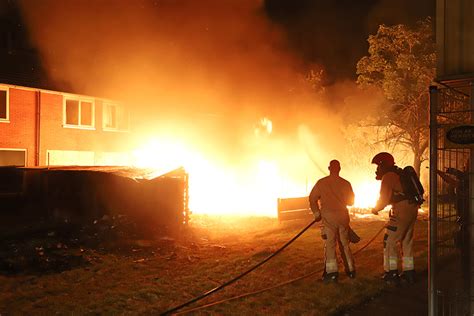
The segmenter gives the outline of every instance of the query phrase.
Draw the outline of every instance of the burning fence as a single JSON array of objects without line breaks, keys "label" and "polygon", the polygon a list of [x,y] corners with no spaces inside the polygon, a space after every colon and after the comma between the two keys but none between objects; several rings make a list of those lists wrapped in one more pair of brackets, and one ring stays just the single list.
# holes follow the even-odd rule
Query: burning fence
[{"label": "burning fence", "polygon": [[[9,188],[9,192],[4,191],[2,195],[3,199],[14,197],[18,208],[28,209],[31,217],[39,216],[51,220],[58,220],[68,222],[88,222],[106,215],[127,215],[151,224],[170,232],[175,231],[189,220],[188,193],[188,175],[184,169],[180,168],[156,177],[151,170],[123,167],[77,167],[34,168],[5,168],[1,170],[2,188]],[[12,182],[22,185],[10,186],[3,182],[8,181]]]}]

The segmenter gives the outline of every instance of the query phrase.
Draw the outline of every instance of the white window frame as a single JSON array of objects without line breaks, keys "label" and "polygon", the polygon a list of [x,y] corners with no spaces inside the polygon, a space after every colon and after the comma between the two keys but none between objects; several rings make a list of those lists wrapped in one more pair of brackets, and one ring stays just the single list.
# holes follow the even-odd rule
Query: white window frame
[{"label": "white window frame", "polygon": [[[64,95],[63,98],[63,127],[66,128],[84,129],[91,130],[95,130],[95,100],[90,98],[75,96],[68,96]],[[78,125],[72,124],[68,124],[66,118],[67,113],[66,112],[66,104],[67,100],[78,101],[79,105],[78,112],[78,118],[79,122]],[[81,108],[82,102],[84,102],[91,103],[92,107],[91,112],[92,110],[92,120],[91,125],[89,125],[81,124]]]},{"label": "white window frame", "polygon": [[[74,166],[72,165],[81,166],[88,166],[95,165],[93,161],[95,160],[95,154],[97,154],[93,151],[89,151],[69,150],[52,150],[48,149],[47,151],[46,149],[46,165],[49,166]],[[78,162],[77,160],[73,162],[69,162],[69,161],[58,164],[51,164],[51,155],[58,154],[62,154],[60,153],[64,154],[69,155],[70,158],[72,154],[74,159],[75,158],[77,158],[77,154],[78,155],[89,155],[90,160],[84,163],[85,162]],[[76,157],[74,157],[75,154],[76,156]]]},{"label": "white window frame", "polygon": [[21,148],[0,148],[0,151],[23,151],[24,153],[24,159],[25,163],[24,167],[25,167],[29,164],[28,163],[27,149]]},{"label": "white window frame", "polygon": [[116,121],[117,127],[107,127],[106,124],[106,112],[107,107],[112,106],[118,108],[123,108],[126,106],[117,103],[111,102],[104,102],[102,108],[102,127],[104,131],[125,132],[129,132],[130,128],[130,114],[128,111],[126,116],[127,124],[127,129],[119,129],[119,119],[117,115],[118,111],[116,109]]},{"label": "white window frame", "polygon": [[0,123],[10,123],[9,110],[9,87],[1,86],[0,85],[0,90],[5,91],[6,91],[6,118],[1,118],[0,116]]}]

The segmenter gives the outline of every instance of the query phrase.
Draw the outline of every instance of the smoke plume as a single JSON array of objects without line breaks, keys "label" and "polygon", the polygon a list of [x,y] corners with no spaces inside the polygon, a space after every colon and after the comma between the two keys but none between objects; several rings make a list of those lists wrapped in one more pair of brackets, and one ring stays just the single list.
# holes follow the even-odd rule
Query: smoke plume
[{"label": "smoke plume", "polygon": [[[330,159],[339,159],[348,172],[356,168],[345,133],[347,125],[376,108],[379,100],[373,93],[360,91],[352,82],[341,82],[327,88],[329,97],[319,97],[312,86],[302,79],[302,71],[308,63],[290,48],[287,32],[270,20],[261,0],[235,0],[231,1],[205,0],[200,1],[188,0],[87,1],[83,0],[67,1],[54,0],[32,1],[24,0],[21,7],[32,38],[40,52],[44,67],[53,81],[70,85],[73,92],[118,100],[130,106],[133,114],[132,126],[137,138],[137,144],[151,135],[156,135],[179,139],[215,157],[224,155],[228,164],[242,166],[246,161],[277,160],[286,176],[300,182],[304,179],[312,185],[316,177],[322,176]],[[260,123],[265,117],[274,123],[270,135],[262,133]]]}]

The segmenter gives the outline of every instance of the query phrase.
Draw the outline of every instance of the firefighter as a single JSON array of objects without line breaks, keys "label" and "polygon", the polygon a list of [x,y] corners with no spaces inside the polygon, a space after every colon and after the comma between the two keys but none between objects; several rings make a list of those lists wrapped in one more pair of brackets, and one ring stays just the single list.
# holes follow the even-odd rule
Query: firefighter
[{"label": "firefighter", "polygon": [[454,188],[455,207],[457,214],[458,218],[458,222],[461,226],[465,226],[468,220],[466,220],[469,208],[469,158],[461,171],[455,168],[446,168],[446,172],[440,171],[442,170],[437,170],[437,174],[449,185]]},{"label": "firefighter", "polygon": [[[372,163],[377,165],[376,174],[376,179],[381,181],[380,196],[375,206],[371,212],[376,215],[388,205],[392,206],[384,237],[384,244],[383,259],[384,271],[383,280],[390,284],[397,284],[401,278],[409,283],[414,283],[415,277],[413,250],[413,240],[414,226],[416,221],[419,205],[410,201],[403,192],[399,174],[397,172],[398,168],[395,164],[394,157],[385,151],[373,156]],[[402,253],[402,273],[398,274],[398,243],[401,243]]]},{"label": "firefighter", "polygon": [[341,169],[339,161],[331,160],[328,168],[330,175],[317,181],[312,190],[309,197],[310,206],[317,220],[322,220],[322,236],[325,241],[325,271],[323,275],[323,280],[325,283],[332,282],[337,282],[338,276],[338,268],[336,252],[336,244],[340,239],[340,250],[347,275],[351,278],[355,278],[355,266],[349,243],[349,224],[350,220],[347,205],[353,205],[354,201],[354,194],[351,183],[338,175]]},{"label": "firefighter", "polygon": [[454,233],[454,245],[458,247],[460,251],[462,266],[462,274],[464,281],[464,287],[469,289],[470,277],[470,262],[469,231],[468,221],[469,223],[469,169],[470,163],[468,158],[462,170],[454,168],[447,168],[445,172],[437,169],[437,174],[449,185],[454,187],[454,204],[457,214],[457,219],[458,229]]}]

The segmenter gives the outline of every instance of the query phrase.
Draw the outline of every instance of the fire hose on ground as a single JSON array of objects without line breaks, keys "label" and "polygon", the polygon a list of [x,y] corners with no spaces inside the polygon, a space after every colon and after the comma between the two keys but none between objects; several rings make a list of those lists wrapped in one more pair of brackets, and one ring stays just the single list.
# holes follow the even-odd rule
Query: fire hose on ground
[{"label": "fire hose on ground", "polygon": [[[265,288],[255,291],[246,293],[211,303],[199,306],[176,313],[176,312],[184,307],[203,299],[235,282],[267,262],[286,248],[298,238],[317,221],[313,220],[295,236],[276,251],[258,263],[239,275],[230,280],[225,282],[218,286],[188,301],[159,314],[161,315],[182,314],[194,311],[216,305],[229,301],[253,295],[257,294],[276,288],[298,281],[324,271],[324,268],[319,269],[302,276]],[[385,223],[378,232],[363,246],[353,253],[354,256],[361,252],[371,244],[385,228]]]}]

